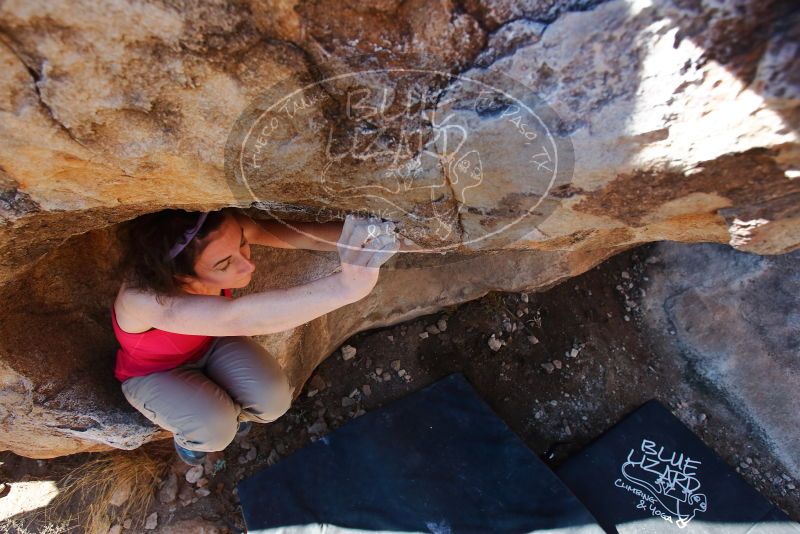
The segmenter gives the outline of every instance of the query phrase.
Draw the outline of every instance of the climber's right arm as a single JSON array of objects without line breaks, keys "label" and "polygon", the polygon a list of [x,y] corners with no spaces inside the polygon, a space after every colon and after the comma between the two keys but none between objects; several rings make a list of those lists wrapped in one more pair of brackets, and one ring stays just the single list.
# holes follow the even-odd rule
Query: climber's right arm
[{"label": "climber's right arm", "polygon": [[124,313],[135,318],[139,322],[166,331],[184,334],[217,336],[260,335],[284,331],[303,324],[334,310],[363,298],[367,294],[343,280],[343,273],[338,272],[302,285],[248,294],[234,299],[229,299],[222,296],[187,294],[164,298],[164,305],[157,302],[153,293],[129,290],[121,304]]},{"label": "climber's right arm", "polygon": [[167,331],[184,334],[217,336],[260,335],[284,331],[308,322],[331,311],[364,298],[376,285],[380,268],[399,248],[392,223],[380,225],[384,231],[376,234],[371,231],[379,225],[377,219],[364,219],[347,215],[337,247],[340,257],[341,271],[299,286],[253,293],[234,299],[221,296],[189,294],[165,297],[163,305],[157,301],[154,293],[128,290],[121,305],[125,314],[135,318],[137,322]]},{"label": "climber's right arm", "polygon": [[233,331],[238,333],[228,335],[258,335],[285,331],[294,328],[344,306],[360,300],[368,294],[371,288],[365,292],[359,287],[351,285],[345,278],[345,273],[337,272],[325,277],[300,285],[283,289],[277,289],[248,294],[231,301],[230,319]]}]

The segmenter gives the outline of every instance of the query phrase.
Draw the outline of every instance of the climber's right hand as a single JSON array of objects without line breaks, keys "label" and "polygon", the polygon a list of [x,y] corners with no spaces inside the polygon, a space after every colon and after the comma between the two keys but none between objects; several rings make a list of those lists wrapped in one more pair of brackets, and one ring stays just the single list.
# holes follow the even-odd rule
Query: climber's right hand
[{"label": "climber's right hand", "polygon": [[380,267],[401,247],[395,233],[395,226],[391,221],[383,222],[378,218],[369,218],[352,215],[347,215],[344,222],[342,232],[337,244],[337,248],[341,263],[341,279],[345,287],[357,300],[369,294],[377,283]]}]

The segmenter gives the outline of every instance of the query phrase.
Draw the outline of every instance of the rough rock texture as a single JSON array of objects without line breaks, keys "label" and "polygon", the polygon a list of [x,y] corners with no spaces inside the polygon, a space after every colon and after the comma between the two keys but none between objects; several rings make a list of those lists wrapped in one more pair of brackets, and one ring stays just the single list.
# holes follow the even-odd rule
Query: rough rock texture
[{"label": "rough rock texture", "polygon": [[797,305],[800,288],[800,251],[778,256],[762,256],[738,252],[728,247],[708,244],[687,247],[671,243],[658,244],[651,258],[658,261],[648,271],[650,277],[645,300],[645,313],[649,326],[659,332],[667,331],[700,380],[728,401],[742,417],[760,429],[776,456],[795,477],[800,473],[800,358],[800,310]]},{"label": "rough rock texture", "polygon": [[[111,447],[132,448],[162,434],[126,405],[110,372],[115,345],[108,310],[119,282],[110,275],[119,251],[111,230],[116,223],[165,207],[205,210],[238,205],[256,216],[266,208],[292,220],[314,220],[323,211],[381,210],[391,205],[404,232],[430,249],[447,249],[447,254],[408,254],[391,261],[371,296],[289,332],[259,338],[286,367],[294,383],[301,386],[316,365],[353,332],[410,318],[493,290],[541,290],[588,269],[616,252],[653,240],[729,243],[739,250],[771,255],[800,247],[798,8],[792,1],[731,0],[724,2],[550,0],[546,1],[380,2],[367,7],[355,2],[107,2],[103,4],[9,0],[0,5],[0,279],[5,296],[0,339],[0,446],[31,457],[47,457]],[[324,100],[311,104],[281,141],[264,145],[270,174],[253,176],[258,198],[246,197],[226,172],[226,144],[265,88],[281,81],[285,90],[366,69],[396,69],[370,77],[370,83],[395,85],[394,109],[409,102],[416,121],[352,115],[341,95],[350,78],[337,78],[317,87]],[[522,126],[496,102],[477,111],[458,104],[480,101],[471,91],[480,84],[506,84],[503,74],[528,87],[524,104],[539,102],[551,137],[561,166],[547,188],[540,179],[542,158],[524,153]],[[307,281],[334,270],[336,254],[265,250],[256,252],[261,268],[246,292]],[[413,150],[392,162],[396,175],[389,176],[386,152],[353,150],[359,143],[388,150],[401,144],[407,134],[418,137],[437,158],[424,159]],[[448,135],[469,130],[473,134],[464,155],[451,147]],[[427,69],[471,79],[472,90],[445,76],[434,77],[400,69]],[[441,112],[440,122],[419,120],[418,110]],[[332,153],[343,146],[352,148],[331,168]],[[431,98],[416,97],[420,85]]]}]

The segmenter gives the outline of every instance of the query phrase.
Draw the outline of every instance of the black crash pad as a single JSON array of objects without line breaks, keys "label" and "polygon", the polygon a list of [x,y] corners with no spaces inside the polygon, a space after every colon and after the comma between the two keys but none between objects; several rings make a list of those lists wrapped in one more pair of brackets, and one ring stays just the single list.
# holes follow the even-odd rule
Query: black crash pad
[{"label": "black crash pad", "polygon": [[594,519],[544,463],[502,422],[460,373],[455,373],[392,403],[354,419],[307,446],[237,484],[238,492],[248,532],[298,533],[323,532],[428,532],[440,534],[477,533],[522,533],[545,530],[550,533],[602,533]]},{"label": "black crash pad", "polygon": [[800,527],[764,498],[662,405],[656,401],[649,401],[557,469],[557,474],[593,514],[607,532],[646,534],[676,533],[773,534],[783,533],[800,534]]}]

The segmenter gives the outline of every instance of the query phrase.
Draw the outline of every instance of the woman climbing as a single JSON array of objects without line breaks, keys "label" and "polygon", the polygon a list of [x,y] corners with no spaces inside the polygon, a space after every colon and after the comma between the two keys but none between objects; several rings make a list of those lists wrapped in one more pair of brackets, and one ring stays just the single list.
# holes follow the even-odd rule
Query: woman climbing
[{"label": "woman climbing", "polygon": [[[176,451],[184,462],[194,465],[201,463],[207,452],[223,450],[235,437],[248,431],[252,421],[267,423],[276,420],[290,408],[294,390],[276,359],[249,336],[285,331],[367,296],[376,284],[380,267],[400,248],[393,223],[348,215],[343,223],[297,223],[301,234],[275,221],[255,221],[233,207],[203,214],[170,209],[142,216],[123,226],[121,236],[126,246],[120,267],[123,281],[111,310],[113,328],[120,345],[116,357],[115,374],[129,403],[157,425],[173,433]],[[231,289],[247,287],[257,266],[250,259],[250,245],[339,251],[341,271],[296,287],[270,290],[232,298]]]}]

